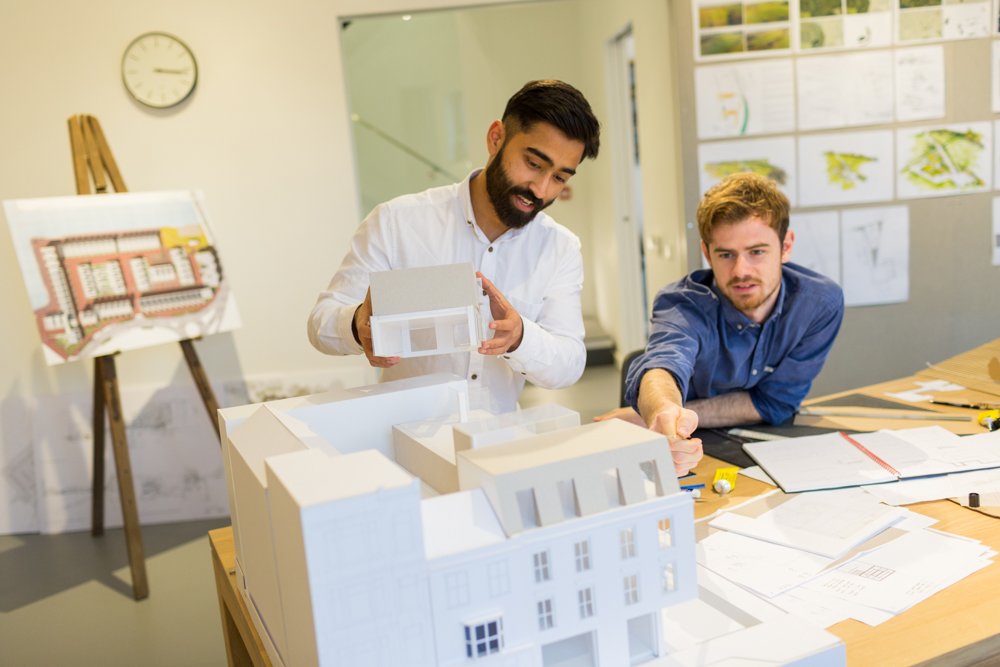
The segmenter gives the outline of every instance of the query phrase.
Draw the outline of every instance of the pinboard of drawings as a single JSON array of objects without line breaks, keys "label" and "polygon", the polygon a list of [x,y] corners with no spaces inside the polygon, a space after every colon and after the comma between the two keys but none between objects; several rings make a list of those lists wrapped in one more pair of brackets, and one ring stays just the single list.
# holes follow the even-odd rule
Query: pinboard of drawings
[{"label": "pinboard of drawings", "polygon": [[60,197],[4,201],[4,210],[43,347],[45,360],[52,365],[233,330],[241,324],[233,296],[199,199],[192,192],[153,192]]}]

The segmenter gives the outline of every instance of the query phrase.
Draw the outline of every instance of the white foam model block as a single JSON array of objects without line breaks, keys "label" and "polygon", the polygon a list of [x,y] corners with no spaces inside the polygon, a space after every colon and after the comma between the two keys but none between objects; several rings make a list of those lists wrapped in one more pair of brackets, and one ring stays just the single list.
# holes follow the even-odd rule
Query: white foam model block
[{"label": "white foam model block", "polygon": [[797,667],[841,667],[846,665],[846,647],[839,638],[824,630],[812,627],[790,615],[782,618],[768,620],[754,626],[712,639],[691,648],[645,663],[649,667],[758,667],[762,665],[793,665]]},{"label": "white foam model block", "polygon": [[[443,419],[424,420],[393,426],[393,436],[395,461],[410,473],[415,475],[428,484],[439,494],[458,491],[457,467],[455,461],[455,445],[453,441],[452,427],[464,423],[461,415],[452,415]],[[486,410],[476,409],[467,412],[465,416],[468,420],[483,420],[496,416]]]},{"label": "white foam model block", "polygon": [[[548,526],[575,516],[583,516],[646,500],[646,478],[641,465],[655,471],[655,488],[657,495],[667,495],[679,491],[665,438],[647,429],[619,420],[611,420],[522,439],[501,445],[458,452],[457,457],[460,489],[483,488],[497,512],[508,536],[532,527],[532,513],[535,525]],[[572,494],[572,504],[560,500],[557,481]],[[524,510],[526,490],[530,490],[531,511]],[[609,492],[608,479],[612,482]]]},{"label": "white foam model block", "polygon": [[372,306],[371,327],[374,353],[379,356],[417,357],[476,349],[485,337],[479,309],[481,286],[470,263],[423,267],[370,273]]},{"label": "white foam model block", "polygon": [[267,406],[261,406],[227,437],[235,501],[234,508],[234,526],[238,525],[240,538],[236,551],[236,558],[243,574],[245,590],[249,597],[248,606],[256,607],[257,614],[264,624],[264,631],[276,646],[279,654],[284,655],[286,647],[277,570],[273,557],[270,513],[268,509],[265,459],[273,455],[303,451],[306,447]]},{"label": "white foam model block", "polygon": [[578,412],[557,404],[546,404],[509,413],[482,418],[470,417],[469,421],[454,425],[454,452],[479,448],[567,428],[580,426],[580,416]]},{"label": "white foam model block", "polygon": [[416,585],[423,563],[419,481],[374,450],[332,458],[315,450],[268,458],[267,465],[276,558],[279,567],[286,625],[289,641],[288,665],[433,664],[433,647],[429,640],[432,620],[426,588]]},{"label": "white foam model block", "polygon": [[302,423],[342,454],[373,449],[392,459],[394,455],[392,429],[393,425],[425,419],[438,419],[469,410],[468,387],[466,380],[450,374],[432,374],[317,395],[307,404],[296,404],[286,410],[279,406],[272,406]]},{"label": "white foam model block", "polygon": [[474,267],[470,262],[455,264],[402,269],[370,273],[370,281],[372,304],[372,314],[376,316],[404,314],[474,306],[478,305],[480,293]]}]

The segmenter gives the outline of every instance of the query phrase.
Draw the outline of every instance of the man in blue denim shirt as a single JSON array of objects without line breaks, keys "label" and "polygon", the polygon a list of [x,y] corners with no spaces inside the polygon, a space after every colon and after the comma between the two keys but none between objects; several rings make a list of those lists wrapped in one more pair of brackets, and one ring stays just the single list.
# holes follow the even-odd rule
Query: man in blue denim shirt
[{"label": "man in blue denim shirt", "polygon": [[765,422],[778,425],[792,417],[822,367],[840,327],[844,308],[842,290],[827,277],[788,262],[795,236],[788,228],[789,202],[770,180],[755,174],[743,173],[732,175],[708,191],[696,210],[702,250],[711,268],[697,271],[662,290],[654,300],[651,335],[645,353],[632,363],[627,378],[626,400],[638,411],[645,425],[669,437],[678,475],[688,472],[702,456],[701,441],[689,439],[696,428]]}]

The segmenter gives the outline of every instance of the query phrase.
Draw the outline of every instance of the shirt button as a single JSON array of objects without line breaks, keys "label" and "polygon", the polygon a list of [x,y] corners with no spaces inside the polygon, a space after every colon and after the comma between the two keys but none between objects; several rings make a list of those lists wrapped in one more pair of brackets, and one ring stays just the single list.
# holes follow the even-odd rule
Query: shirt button
[{"label": "shirt button", "polygon": [[471,375],[471,379],[474,380],[478,379],[478,375],[474,373],[474,374]]},{"label": "shirt button", "polygon": [[467,224],[470,225],[472,225],[472,221],[471,220],[467,220]]},{"label": "shirt button", "polygon": [[742,330],[743,329],[743,325],[740,324],[736,326],[738,330]]},{"label": "shirt button", "polygon": [[487,249],[489,250],[487,251],[492,253],[494,250],[495,249],[491,246]]},{"label": "shirt button", "polygon": [[482,291],[483,296],[486,296],[487,294],[487,292],[484,288]]},{"label": "shirt button", "polygon": [[758,370],[756,369],[752,369],[752,375],[756,376],[758,374]]},{"label": "shirt button", "polygon": [[503,358],[509,360],[510,358],[510,356],[508,355],[504,355]]}]

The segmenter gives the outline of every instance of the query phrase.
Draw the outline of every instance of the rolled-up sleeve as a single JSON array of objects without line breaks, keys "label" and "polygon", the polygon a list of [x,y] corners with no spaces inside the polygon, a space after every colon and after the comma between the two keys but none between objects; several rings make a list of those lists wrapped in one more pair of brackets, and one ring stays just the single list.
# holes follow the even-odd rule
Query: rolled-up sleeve
[{"label": "rolled-up sleeve", "polygon": [[365,299],[370,282],[369,274],[376,271],[390,270],[391,236],[383,218],[389,214],[383,205],[374,209],[357,230],[351,242],[351,247],[326,289],[320,293],[308,319],[307,328],[309,340],[316,349],[327,354],[339,355],[360,354],[363,350],[354,337],[352,329],[353,317],[357,308]]},{"label": "rolled-up sleeve", "polygon": [[662,369],[671,373],[676,381],[682,397],[686,396],[698,354],[707,325],[703,312],[685,296],[663,290],[653,304],[652,329],[645,352],[633,361],[627,374],[625,400],[638,411],[639,387],[644,374],[651,369]]},{"label": "rolled-up sleeve", "polygon": [[823,308],[805,334],[767,377],[749,390],[751,400],[764,421],[770,424],[782,424],[793,416],[808,393],[812,383],[821,370],[837,335],[843,319],[844,305],[842,292],[838,290],[828,296]]}]

